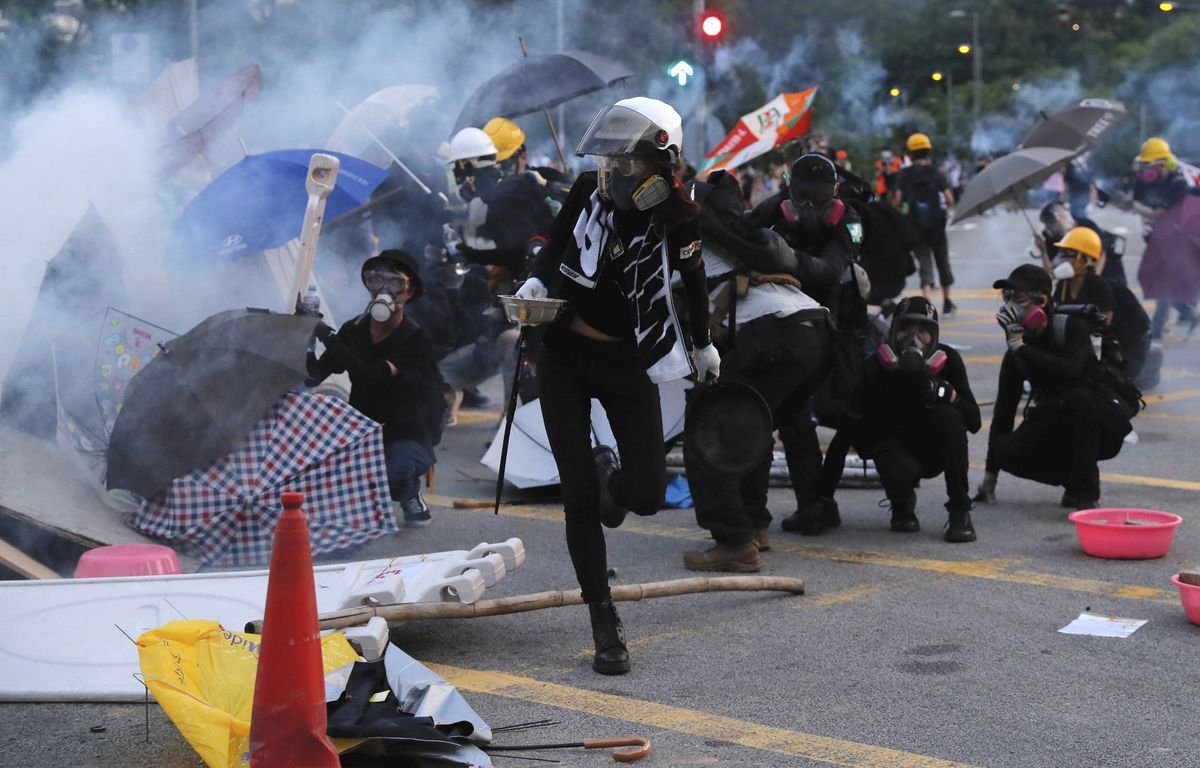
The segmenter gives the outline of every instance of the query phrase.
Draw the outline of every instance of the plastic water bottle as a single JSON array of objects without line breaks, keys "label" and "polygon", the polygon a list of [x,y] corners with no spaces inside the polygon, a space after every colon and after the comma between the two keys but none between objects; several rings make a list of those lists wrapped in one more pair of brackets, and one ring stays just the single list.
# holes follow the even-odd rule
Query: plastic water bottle
[{"label": "plastic water bottle", "polygon": [[320,312],[320,300],[317,288],[315,284],[309,283],[306,291],[301,300],[301,308],[304,314],[312,316],[317,316]]}]

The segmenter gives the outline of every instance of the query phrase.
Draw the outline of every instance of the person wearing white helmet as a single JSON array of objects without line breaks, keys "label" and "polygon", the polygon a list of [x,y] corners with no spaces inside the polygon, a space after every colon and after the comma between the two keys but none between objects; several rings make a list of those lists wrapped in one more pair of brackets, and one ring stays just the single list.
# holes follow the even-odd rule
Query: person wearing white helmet
[{"label": "person wearing white helmet", "polygon": [[[708,303],[700,246],[699,208],[672,172],[682,149],[682,122],[678,113],[662,101],[637,96],[604,108],[594,119],[576,149],[577,156],[595,156],[599,170],[579,175],[518,297],[535,299],[548,297],[548,283],[561,283],[556,295],[568,301],[566,312],[546,330],[538,374],[542,412],[561,481],[568,548],[591,620],[595,650],[592,669],[603,674],[622,674],[631,669],[623,628],[611,600],[603,526],[619,527],[627,511],[650,516],[660,508],[666,484],[664,441],[657,384],[694,374],[701,379],[719,374],[720,357],[709,338]],[[591,446],[590,403],[594,397],[604,408],[615,436],[621,461],[609,446]],[[684,285],[691,333],[685,334],[670,291],[672,272],[679,275]]]}]

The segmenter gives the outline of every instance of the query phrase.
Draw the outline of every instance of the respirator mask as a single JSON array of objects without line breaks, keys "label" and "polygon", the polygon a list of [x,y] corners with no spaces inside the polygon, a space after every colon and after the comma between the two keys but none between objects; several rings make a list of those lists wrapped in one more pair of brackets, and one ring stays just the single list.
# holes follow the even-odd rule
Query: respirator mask
[{"label": "respirator mask", "polygon": [[936,348],[936,334],[926,343],[914,327],[901,327],[895,334],[891,342],[881,345],[877,351],[877,356],[881,365],[885,370],[907,374],[914,374],[924,370],[932,376],[938,375],[945,366],[947,357],[944,351]]},{"label": "respirator mask", "polygon": [[[1007,289],[1002,292],[1003,306],[1017,318],[1027,332],[1038,332],[1049,324],[1049,319],[1043,307],[1038,304],[1032,303],[1033,297],[1029,294],[1023,294]],[[1031,302],[1023,305],[1024,301]]]},{"label": "respirator mask", "polygon": [[1148,166],[1140,169],[1137,173],[1138,177],[1142,182],[1149,183],[1154,183],[1160,180],[1162,176],[1160,169],[1154,166]]},{"label": "respirator mask", "polygon": [[656,164],[635,155],[598,156],[598,190],[601,197],[612,202],[617,209],[627,211],[635,210],[646,211],[666,201],[670,193],[671,185],[657,169]]},{"label": "respirator mask", "polygon": [[363,273],[363,279],[364,285],[371,294],[371,299],[367,308],[367,312],[373,320],[382,323],[391,319],[397,307],[395,297],[402,295],[409,288],[409,276],[399,273],[374,270]]},{"label": "respirator mask", "polygon": [[486,197],[495,189],[503,173],[493,164],[480,166],[476,161],[462,160],[455,163],[453,172],[459,195],[466,203],[477,197]]},{"label": "respirator mask", "polygon": [[1053,262],[1052,276],[1058,280],[1067,280],[1086,273],[1088,258],[1085,254],[1072,254],[1068,252],[1060,254]]}]

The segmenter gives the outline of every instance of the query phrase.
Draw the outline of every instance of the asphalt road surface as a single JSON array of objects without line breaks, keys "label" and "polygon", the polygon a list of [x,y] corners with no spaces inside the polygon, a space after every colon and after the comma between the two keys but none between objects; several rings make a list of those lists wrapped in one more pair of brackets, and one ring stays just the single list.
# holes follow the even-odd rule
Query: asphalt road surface
[{"label": "asphalt road surface", "polygon": [[[978,543],[953,545],[942,542],[944,491],[940,480],[926,481],[919,491],[920,535],[892,534],[879,488],[840,491],[842,528],[806,539],[774,528],[763,573],[803,578],[808,588],[804,597],[761,593],[683,596],[621,605],[635,667],[629,676],[594,675],[586,607],[570,607],[502,617],[410,623],[395,630],[393,640],[453,681],[493,727],[548,717],[560,724],[522,734],[519,741],[570,741],[627,734],[647,735],[655,744],[645,766],[863,766],[898,768],[1077,766],[1177,768],[1200,765],[1196,726],[1200,629],[1186,621],[1170,576],[1200,561],[1200,462],[1200,337],[1187,343],[1175,328],[1167,341],[1163,381],[1135,423],[1138,440],[1102,466],[1104,505],[1169,510],[1186,518],[1166,558],[1144,561],[1100,560],[1082,554],[1058,490],[1002,475],[996,505],[975,509]],[[487,593],[491,597],[576,587],[554,497],[515,493],[501,514],[449,508],[453,498],[490,499],[495,476],[477,462],[495,431],[500,395],[493,379],[491,412],[467,412],[440,445],[433,527],[374,542],[362,557],[456,549],[518,535],[528,547],[528,563]],[[0,764],[16,766],[200,766],[199,759],[156,706],[150,705],[148,739],[143,706],[98,704],[24,705],[0,705]],[[1030,230],[1017,213],[996,213],[957,225],[950,233],[959,312],[943,324],[942,337],[962,349],[977,398],[993,399],[1003,342],[993,317],[998,301],[990,283],[1029,258]],[[686,577],[680,554],[706,542],[690,510],[667,510],[654,517],[632,519],[607,537],[615,585]],[[1084,611],[1149,620],[1127,639],[1070,636],[1057,632]],[[1116,211],[1100,211],[1097,220],[1128,234],[1127,271],[1134,276],[1141,247],[1138,220]],[[534,753],[570,765],[609,765],[606,754],[578,750]],[[990,407],[984,407],[985,431],[970,438],[972,487],[981,477]],[[793,511],[789,489],[772,489],[770,506],[777,520]],[[524,760],[496,756],[496,766],[530,765]]]}]

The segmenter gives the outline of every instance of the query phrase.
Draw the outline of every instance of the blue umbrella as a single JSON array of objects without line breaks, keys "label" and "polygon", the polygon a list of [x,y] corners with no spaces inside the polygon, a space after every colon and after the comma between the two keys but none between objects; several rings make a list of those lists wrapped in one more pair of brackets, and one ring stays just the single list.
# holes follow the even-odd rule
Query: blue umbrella
[{"label": "blue umbrella", "polygon": [[223,173],[198,194],[184,210],[175,226],[172,258],[210,263],[215,260],[226,260],[280,246],[299,236],[308,197],[305,188],[309,159],[317,152],[333,155],[341,161],[336,186],[326,203],[325,219],[330,220],[363,205],[387,176],[387,170],[350,156],[324,150],[296,149],[250,155]]}]

